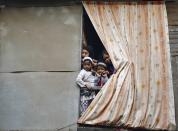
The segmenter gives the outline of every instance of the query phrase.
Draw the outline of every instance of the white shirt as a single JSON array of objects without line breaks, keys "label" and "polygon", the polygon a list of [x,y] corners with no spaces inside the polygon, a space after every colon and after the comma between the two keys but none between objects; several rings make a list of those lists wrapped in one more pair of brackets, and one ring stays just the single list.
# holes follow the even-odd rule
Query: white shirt
[{"label": "white shirt", "polygon": [[91,71],[87,71],[83,69],[82,69],[77,77],[76,82],[80,87],[86,87],[86,84],[89,84],[91,86],[89,87],[94,87],[95,85],[94,80],[95,82],[95,76],[93,76]]}]

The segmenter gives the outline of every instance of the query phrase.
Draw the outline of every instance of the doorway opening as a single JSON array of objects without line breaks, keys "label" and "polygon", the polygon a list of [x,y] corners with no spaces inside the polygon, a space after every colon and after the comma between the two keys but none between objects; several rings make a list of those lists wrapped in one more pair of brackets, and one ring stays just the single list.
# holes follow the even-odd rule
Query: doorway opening
[{"label": "doorway opening", "polygon": [[96,61],[96,63],[101,62],[105,63],[107,66],[107,70],[108,70],[110,74],[108,74],[108,78],[109,77],[114,73],[114,68],[108,53],[107,52],[96,31],[87,13],[85,9],[83,7],[83,33],[82,38],[83,36],[82,41],[82,49],[88,49],[89,53],[89,57],[90,57],[94,60],[94,64]]},{"label": "doorway opening", "polygon": [[[107,52],[102,43],[87,13],[83,7],[83,28],[82,45],[82,49],[81,60],[82,58],[81,65],[81,70],[77,78],[77,84],[79,85],[80,89],[80,116],[84,113],[94,98],[104,85],[110,77],[114,72],[115,70],[112,63],[108,53]],[[89,70],[84,68],[86,64],[85,60],[88,56],[90,60],[91,58],[91,66]]]}]

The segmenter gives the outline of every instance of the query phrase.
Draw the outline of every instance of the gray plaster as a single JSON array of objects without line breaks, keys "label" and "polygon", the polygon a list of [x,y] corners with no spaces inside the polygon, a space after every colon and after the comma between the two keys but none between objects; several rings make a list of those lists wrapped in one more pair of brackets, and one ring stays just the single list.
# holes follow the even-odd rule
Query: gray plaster
[{"label": "gray plaster", "polygon": [[75,80],[77,73],[65,72],[52,73],[48,72],[34,73],[36,72],[30,73],[0,73],[0,129],[5,130],[16,129],[20,130],[21,129],[59,129],[76,123],[78,118],[78,109],[79,93],[79,89],[76,87]]},{"label": "gray plaster", "polygon": [[67,6],[63,7],[41,7],[19,8],[5,8],[1,10],[0,15],[0,72],[26,71],[78,71],[80,68],[80,52],[79,50],[81,46],[81,24],[82,10],[81,6]]}]

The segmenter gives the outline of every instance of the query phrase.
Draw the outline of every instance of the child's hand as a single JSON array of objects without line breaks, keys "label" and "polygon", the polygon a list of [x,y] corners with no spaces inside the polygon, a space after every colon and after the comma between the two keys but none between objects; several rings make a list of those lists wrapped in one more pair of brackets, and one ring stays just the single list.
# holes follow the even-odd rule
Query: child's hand
[{"label": "child's hand", "polygon": [[103,77],[106,77],[107,76],[107,72],[105,70],[102,74]]},{"label": "child's hand", "polygon": [[105,73],[107,75],[109,75],[110,74],[108,70],[106,70]]},{"label": "child's hand", "polygon": [[98,77],[102,76],[96,72],[96,76]]},{"label": "child's hand", "polygon": [[87,82],[86,84],[85,84],[88,89],[91,89],[91,84]]}]

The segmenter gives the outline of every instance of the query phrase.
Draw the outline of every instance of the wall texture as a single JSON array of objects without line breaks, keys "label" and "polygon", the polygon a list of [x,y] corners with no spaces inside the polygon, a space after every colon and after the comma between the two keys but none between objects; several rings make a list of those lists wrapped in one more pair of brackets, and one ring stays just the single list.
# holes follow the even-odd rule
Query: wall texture
[{"label": "wall texture", "polygon": [[178,94],[177,96],[178,92],[178,16],[177,18],[178,12],[178,2],[171,2],[166,4],[168,16],[169,30],[170,46],[171,51],[172,67],[173,83],[174,92],[175,106],[176,123],[177,127],[176,129],[178,130]]},{"label": "wall texture", "polygon": [[0,15],[0,64],[0,72],[26,71],[74,71],[79,70],[80,66],[80,53],[79,48],[80,50],[81,14],[81,7],[71,6],[69,7],[48,7],[44,8],[40,7],[36,8],[6,8],[1,10]]},{"label": "wall texture", "polygon": [[[173,82],[174,92],[175,106],[176,122],[176,126],[177,124],[178,125],[178,94],[177,96],[178,92],[178,26],[171,26],[169,27],[170,43],[171,52],[172,66],[172,70]],[[178,130],[178,126],[177,126],[177,130]]]},{"label": "wall texture", "polygon": [[[80,68],[81,30],[82,9],[81,6],[64,6],[62,7],[41,7],[19,8],[5,8],[0,11],[0,130],[19,129],[59,129],[68,130],[76,126],[76,122],[78,118],[78,112],[79,90],[76,86],[75,81],[77,75]],[[63,128],[68,127],[70,128]]]},{"label": "wall texture", "polygon": [[178,2],[167,2],[166,4],[168,15],[169,25],[173,26],[174,25],[178,25],[178,19],[177,15],[178,11],[177,9],[178,5]]}]

